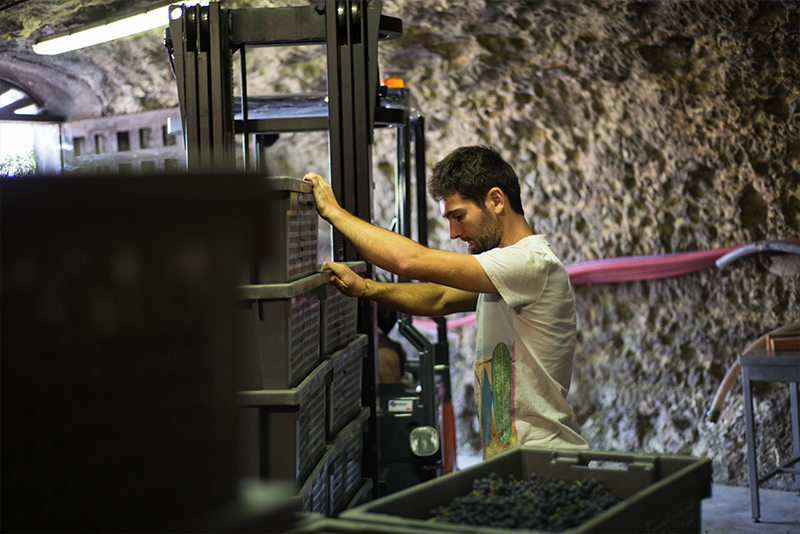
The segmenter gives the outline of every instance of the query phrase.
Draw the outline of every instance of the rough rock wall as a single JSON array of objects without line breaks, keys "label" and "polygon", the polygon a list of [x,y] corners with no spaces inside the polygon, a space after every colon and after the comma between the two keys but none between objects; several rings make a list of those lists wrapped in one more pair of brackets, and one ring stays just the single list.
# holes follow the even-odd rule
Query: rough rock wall
[{"label": "rough rock wall", "polygon": [[[546,234],[565,264],[615,257],[654,255],[719,248],[761,240],[800,236],[800,74],[798,70],[798,4],[789,2],[585,2],[386,0],[382,12],[403,19],[404,37],[381,44],[381,77],[403,77],[425,118],[428,166],[462,144],[490,144],[500,149],[520,175],[526,215],[537,232]],[[711,269],[665,280],[575,286],[580,333],[570,399],[589,444],[600,450],[711,456],[716,483],[747,483],[741,384],[737,382],[716,425],[703,418],[724,375],[745,346],[767,331],[800,318],[800,259],[762,255],[743,259],[723,270]],[[755,391],[759,459],[766,470],[791,453],[788,388],[779,384],[759,384]],[[476,454],[478,443],[471,391],[474,327],[467,326],[452,334],[454,390],[462,454]],[[319,75],[324,66],[319,52],[295,50],[284,53],[279,69],[261,69],[263,87],[286,92],[320,89]],[[324,165],[324,138],[315,144],[296,136],[285,136],[271,150],[276,174],[298,175]],[[377,132],[375,150],[376,222],[388,228],[393,208],[394,132]],[[464,251],[460,243],[452,243],[436,206],[429,206],[431,246]],[[789,477],[777,477],[767,487],[789,488]]]},{"label": "rough rock wall", "polygon": [[[703,250],[800,235],[800,75],[798,71],[798,3],[785,2],[494,2],[434,1],[388,2],[384,11],[404,19],[404,37],[383,45],[383,74],[403,77],[414,92],[427,121],[429,166],[459,144],[482,143],[499,147],[521,177],[526,214],[537,232],[546,234],[565,264],[598,259]],[[718,385],[742,348],[768,330],[800,318],[800,267],[796,261],[762,256],[744,259],[723,270],[711,269],[671,279],[575,287],[580,334],[570,399],[590,445],[603,450],[702,455],[713,458],[715,481],[735,484],[747,481],[741,384],[732,389],[718,424],[703,421]],[[756,388],[759,457],[765,469],[789,457],[791,446],[788,393],[784,385],[764,384]],[[431,213],[434,245],[449,238],[434,209]],[[460,414],[463,434],[474,428],[468,402]],[[470,342],[460,343],[465,375],[470,375]],[[773,480],[772,487],[788,487],[788,478]]]},{"label": "rough rock wall", "polygon": [[[800,84],[798,38],[800,8],[796,2],[661,1],[653,2],[568,1],[384,0],[383,13],[403,19],[404,37],[381,44],[381,75],[404,77],[426,118],[427,162],[430,166],[459,145],[480,143],[498,146],[520,175],[526,213],[535,231],[546,234],[565,264],[608,258],[711,249],[761,240],[800,236]],[[718,424],[704,422],[704,415],[723,376],[744,346],[772,328],[800,319],[800,264],[791,258],[763,255],[746,258],[723,270],[711,269],[664,280],[575,286],[580,335],[569,399],[591,446],[603,450],[702,455],[713,458],[715,482],[741,484],[747,481],[741,384],[735,383]],[[141,40],[120,52],[106,45],[74,55],[72,61],[98,65],[114,62],[97,83],[104,85],[107,115],[177,105],[158,39],[149,49]],[[248,79],[250,95],[324,90],[324,51],[315,46],[249,53]],[[766,470],[791,452],[788,392],[782,384],[760,384],[755,390],[759,457]],[[477,442],[471,396],[473,326],[453,331],[454,389],[462,453],[475,454]],[[269,151],[272,174],[301,176],[306,170],[326,170],[326,137],[313,134],[284,135]],[[376,222],[387,227],[393,207],[394,132],[380,131],[374,147]],[[450,240],[435,206],[429,207],[431,246],[465,251]],[[222,3],[227,8],[298,3],[242,1]],[[767,487],[788,488],[788,477],[777,477]],[[125,82],[138,74],[146,80],[144,87]]]}]

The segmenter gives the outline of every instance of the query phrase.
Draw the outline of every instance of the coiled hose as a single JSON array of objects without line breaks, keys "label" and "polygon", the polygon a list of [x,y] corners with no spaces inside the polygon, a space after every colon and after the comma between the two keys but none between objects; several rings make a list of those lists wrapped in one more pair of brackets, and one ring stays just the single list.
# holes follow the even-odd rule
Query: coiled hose
[{"label": "coiled hose", "polygon": [[781,241],[757,241],[737,248],[725,254],[717,259],[715,263],[718,268],[723,268],[733,262],[743,257],[756,253],[766,251],[772,251],[796,254],[800,255],[800,244]]}]

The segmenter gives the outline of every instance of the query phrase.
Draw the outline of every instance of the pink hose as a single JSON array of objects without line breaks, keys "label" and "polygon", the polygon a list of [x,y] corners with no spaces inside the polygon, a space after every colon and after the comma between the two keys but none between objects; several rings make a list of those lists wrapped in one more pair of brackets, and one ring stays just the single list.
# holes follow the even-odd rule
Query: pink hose
[{"label": "pink hose", "polygon": [[[636,257],[624,257],[591,261],[566,266],[572,285],[598,283],[614,283],[673,277],[708,268],[714,266],[717,259],[740,247],[740,245],[711,250]],[[470,314],[447,322],[448,329],[459,328],[475,321],[475,314]],[[430,320],[414,318],[413,325],[425,328],[436,328],[436,323]],[[800,243],[800,237],[781,240],[790,243]]]}]

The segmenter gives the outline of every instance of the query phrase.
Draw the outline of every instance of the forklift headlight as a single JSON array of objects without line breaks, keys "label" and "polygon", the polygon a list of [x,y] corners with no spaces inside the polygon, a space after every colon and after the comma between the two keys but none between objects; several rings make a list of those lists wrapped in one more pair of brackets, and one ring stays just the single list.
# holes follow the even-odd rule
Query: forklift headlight
[{"label": "forklift headlight", "polygon": [[410,447],[412,452],[417,456],[430,456],[438,452],[440,445],[440,440],[438,432],[434,427],[426,426],[421,426],[413,429],[410,434]]}]

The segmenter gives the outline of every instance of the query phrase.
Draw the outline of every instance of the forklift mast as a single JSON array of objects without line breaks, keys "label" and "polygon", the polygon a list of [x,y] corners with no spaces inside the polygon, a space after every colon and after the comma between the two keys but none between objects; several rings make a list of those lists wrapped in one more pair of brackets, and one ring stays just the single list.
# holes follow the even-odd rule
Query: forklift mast
[{"label": "forklift mast", "polygon": [[[330,181],[337,199],[347,211],[367,221],[373,221],[372,149],[375,127],[397,127],[398,142],[397,165],[398,216],[401,234],[410,237],[410,200],[406,194],[410,185],[411,139],[414,135],[418,185],[425,182],[423,119],[407,105],[395,105],[407,96],[407,90],[396,91],[381,85],[378,73],[378,42],[402,36],[402,20],[381,14],[381,0],[326,0],[321,4],[295,7],[223,9],[214,1],[208,7],[176,5],[171,7],[169,26],[165,34],[165,44],[177,83],[182,130],[189,173],[200,171],[258,171],[264,167],[264,147],[273,143],[284,132],[324,131],[328,132]],[[293,101],[313,111],[300,116],[282,113],[283,107],[269,108],[275,97],[248,97],[246,58],[248,48],[310,44],[326,45],[327,93],[293,96]],[[362,403],[372,408],[368,433],[364,434],[364,476],[378,481],[382,468],[380,427],[375,409],[378,392],[376,308],[370,300],[358,299],[358,332],[368,335],[368,352],[363,368]],[[433,346],[412,326],[410,317],[402,317],[402,333],[421,351],[422,425],[438,429]],[[333,232],[333,260],[350,262],[364,260],[335,228]],[[241,97],[234,97],[234,60],[238,51]],[[236,169],[236,136],[241,136],[243,169]],[[429,460],[431,473],[441,467],[440,451]],[[374,267],[367,262],[364,276],[374,278]],[[398,436],[384,436],[385,442],[397,442]],[[427,242],[427,231],[418,235]],[[425,220],[425,209],[420,208],[420,216]],[[424,184],[421,199],[424,207]]]}]

